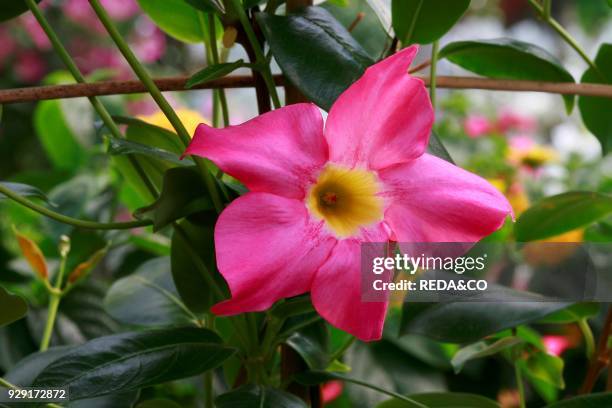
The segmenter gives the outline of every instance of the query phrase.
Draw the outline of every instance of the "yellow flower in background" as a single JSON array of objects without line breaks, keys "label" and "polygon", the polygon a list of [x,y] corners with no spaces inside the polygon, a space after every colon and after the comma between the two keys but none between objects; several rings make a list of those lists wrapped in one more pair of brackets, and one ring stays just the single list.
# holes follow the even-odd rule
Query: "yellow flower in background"
[{"label": "yellow flower in background", "polygon": [[510,185],[508,185],[507,181],[501,178],[493,178],[488,180],[492,185],[505,195],[512,207],[514,212],[517,217],[529,207],[530,203],[529,199],[523,187],[520,183],[515,182]]},{"label": "yellow flower in background", "polygon": [[[208,121],[198,112],[194,110],[181,108],[175,110],[179,118],[185,127],[190,136],[193,136],[198,125],[202,123],[208,123]],[[163,112],[159,111],[151,115],[146,115],[138,116],[139,119],[156,126],[175,132],[173,127]]]},{"label": "yellow flower in background", "polygon": [[517,137],[510,140],[507,157],[509,162],[518,165],[531,169],[536,169],[547,163],[554,161],[558,159],[558,155],[556,151],[549,147],[535,143],[531,138],[525,137]]},{"label": "yellow flower in background", "polygon": [[584,229],[580,228],[562,234],[526,244],[523,249],[523,257],[528,264],[534,266],[554,266],[562,263],[574,254],[581,245],[584,239]]}]

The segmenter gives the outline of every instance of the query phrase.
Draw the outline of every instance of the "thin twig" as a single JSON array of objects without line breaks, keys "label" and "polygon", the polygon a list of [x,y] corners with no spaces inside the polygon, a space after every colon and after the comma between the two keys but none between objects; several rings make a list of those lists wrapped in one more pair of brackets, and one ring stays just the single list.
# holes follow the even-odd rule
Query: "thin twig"
[{"label": "thin twig", "polygon": [[[437,76],[437,88],[494,90],[501,91],[539,92],[569,95],[579,95],[612,98],[612,85],[545,82],[540,81],[504,80],[475,77],[447,76]],[[147,92],[145,88],[138,80],[107,81],[83,84],[75,84],[18,88],[0,90],[0,104],[9,104],[45,100],[108,95],[131,94]],[[246,88],[254,86],[254,79],[248,75],[221,78],[203,83],[190,89],[185,89],[185,84],[189,77],[185,76],[154,79],[160,91],[184,91],[200,89],[235,88]],[[275,86],[281,86],[285,83],[282,75],[274,75]],[[429,85],[429,77],[414,75]]]},{"label": "thin twig", "polygon": [[599,339],[596,353],[592,357],[584,382],[580,390],[580,394],[587,394],[591,392],[602,369],[606,367],[606,365],[610,364],[609,357],[608,343],[610,336],[612,333],[612,306],[609,306],[605,322]]}]

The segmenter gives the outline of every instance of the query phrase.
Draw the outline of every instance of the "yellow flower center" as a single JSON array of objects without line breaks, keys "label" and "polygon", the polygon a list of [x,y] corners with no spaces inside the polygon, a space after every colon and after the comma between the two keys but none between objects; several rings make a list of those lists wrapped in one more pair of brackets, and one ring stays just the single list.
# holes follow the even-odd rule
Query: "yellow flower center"
[{"label": "yellow flower center", "polygon": [[317,180],[308,193],[306,203],[311,213],[315,218],[324,220],[329,228],[339,237],[343,238],[353,235],[358,232],[359,228],[366,226],[382,219],[383,213],[383,199],[377,195],[380,190],[379,183],[375,174],[369,171],[358,169],[348,169],[332,165],[328,165],[320,174]]}]

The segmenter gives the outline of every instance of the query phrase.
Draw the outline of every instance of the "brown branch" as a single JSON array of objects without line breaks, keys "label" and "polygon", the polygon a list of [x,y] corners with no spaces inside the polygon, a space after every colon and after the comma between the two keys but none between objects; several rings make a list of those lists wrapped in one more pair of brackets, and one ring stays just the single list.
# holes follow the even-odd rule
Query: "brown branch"
[{"label": "brown branch", "polygon": [[610,336],[612,333],[612,306],[609,305],[606,320],[602,329],[602,332],[599,338],[597,349],[591,360],[587,374],[583,384],[580,390],[580,394],[587,394],[591,392],[600,373],[609,363],[610,365],[609,356],[608,343]]},{"label": "brown branch", "polygon": [[[528,92],[540,92],[561,94],[605,97],[612,98],[612,85],[541,82],[537,81],[501,80],[473,77],[445,76],[438,76],[437,88],[464,89],[473,89]],[[140,81],[131,80],[129,81],[107,81],[83,84],[78,84],[17,88],[0,90],[0,104],[6,104],[44,100],[107,95],[146,93],[147,91]],[[190,89],[244,88],[254,87],[254,81],[250,75],[244,76],[230,76],[210,81],[196,86]],[[189,77],[179,77],[162,78],[154,80],[161,91],[186,91],[185,84]],[[274,80],[277,86],[282,86],[285,82],[281,75],[275,75]],[[429,78],[425,76],[415,76],[421,78],[428,86]]]}]

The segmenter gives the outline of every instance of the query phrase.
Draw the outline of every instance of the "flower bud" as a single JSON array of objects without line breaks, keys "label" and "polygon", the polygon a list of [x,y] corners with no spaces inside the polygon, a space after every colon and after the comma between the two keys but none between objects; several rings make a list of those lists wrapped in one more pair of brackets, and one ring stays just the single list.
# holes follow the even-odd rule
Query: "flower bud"
[{"label": "flower bud", "polygon": [[58,246],[60,255],[62,258],[66,258],[69,252],[70,252],[71,246],[70,238],[65,235],[60,236],[60,241]]}]

